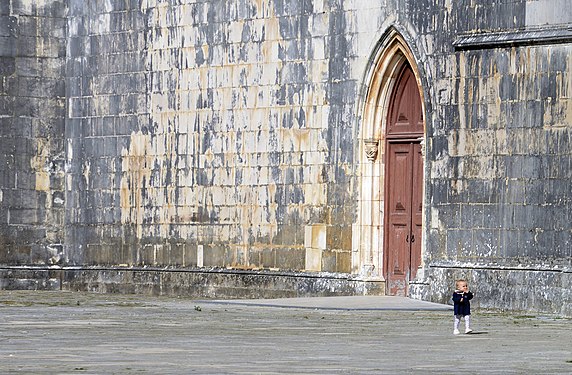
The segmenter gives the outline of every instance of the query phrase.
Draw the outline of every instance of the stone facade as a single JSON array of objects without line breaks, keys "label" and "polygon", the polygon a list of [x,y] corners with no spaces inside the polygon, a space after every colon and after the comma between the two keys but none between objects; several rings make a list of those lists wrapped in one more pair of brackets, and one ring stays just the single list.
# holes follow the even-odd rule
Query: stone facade
[{"label": "stone facade", "polygon": [[0,264],[51,264],[59,262],[63,254],[66,195],[65,182],[65,126],[66,110],[65,76],[66,68],[67,7],[62,1],[2,1],[0,5],[0,236]]},{"label": "stone facade", "polygon": [[100,267],[192,270],[228,268],[254,272],[308,272],[318,278],[332,273],[369,281],[384,282],[385,241],[385,127],[388,93],[394,80],[391,69],[406,63],[413,68],[421,96],[425,123],[422,264],[408,291],[415,297],[446,303],[455,277],[465,277],[474,285],[480,306],[545,311],[571,315],[572,236],[571,182],[572,93],[572,13],[566,0],[509,0],[483,4],[468,0],[130,0],[9,0],[0,4],[0,172],[0,262],[7,267],[28,266],[90,267],[95,274]]}]

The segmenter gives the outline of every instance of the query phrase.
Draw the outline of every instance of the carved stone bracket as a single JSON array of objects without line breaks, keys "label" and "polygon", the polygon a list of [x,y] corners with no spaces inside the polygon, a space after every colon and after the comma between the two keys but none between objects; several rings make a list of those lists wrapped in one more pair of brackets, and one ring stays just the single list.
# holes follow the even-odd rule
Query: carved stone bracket
[{"label": "carved stone bracket", "polygon": [[418,139],[420,141],[421,149],[421,154],[424,158],[425,157],[426,151],[425,139],[426,138],[422,137]]},{"label": "carved stone bracket", "polygon": [[375,161],[378,153],[378,150],[379,140],[373,139],[365,139],[364,142],[365,148],[365,152],[367,160],[373,162]]}]

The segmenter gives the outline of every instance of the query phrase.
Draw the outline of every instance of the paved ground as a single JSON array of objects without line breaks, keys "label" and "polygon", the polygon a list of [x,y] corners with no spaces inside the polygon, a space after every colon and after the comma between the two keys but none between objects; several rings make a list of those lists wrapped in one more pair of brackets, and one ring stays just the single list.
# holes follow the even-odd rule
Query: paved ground
[{"label": "paved ground", "polygon": [[452,313],[449,306],[419,302],[397,297],[343,297],[242,301],[195,301],[183,299],[59,292],[19,292],[0,291],[0,373],[51,374],[370,374],[533,374],[572,373],[572,325],[570,320],[551,317],[514,315],[475,310],[473,317],[475,334],[452,336]]}]

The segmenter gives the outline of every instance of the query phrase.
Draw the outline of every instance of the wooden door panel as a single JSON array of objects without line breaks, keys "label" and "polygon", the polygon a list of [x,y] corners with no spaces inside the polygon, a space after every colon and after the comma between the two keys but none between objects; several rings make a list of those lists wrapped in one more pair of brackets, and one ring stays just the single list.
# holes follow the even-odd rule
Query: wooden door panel
[{"label": "wooden door panel", "polygon": [[390,168],[390,172],[392,183],[390,186],[391,203],[390,210],[390,215],[393,215],[396,220],[399,216],[403,216],[403,220],[405,220],[409,214],[411,202],[410,203],[411,189],[408,187],[410,178],[407,171],[410,170],[411,160],[411,151],[408,144],[393,144],[391,154],[392,155]]},{"label": "wooden door panel", "polygon": [[397,224],[393,224],[391,230],[393,234],[389,244],[390,248],[395,250],[390,257],[390,271],[393,277],[391,278],[398,278],[398,276],[406,276],[409,269],[409,261],[407,256],[408,252],[406,246],[406,239],[409,234],[410,230],[407,225]]},{"label": "wooden door panel", "polygon": [[411,240],[411,251],[410,274],[411,279],[416,277],[418,267],[421,265],[421,247],[422,225],[422,218],[423,178],[423,161],[421,144],[416,142],[413,146],[413,166],[412,197]]},{"label": "wooden door panel", "polygon": [[409,240],[411,229],[411,202],[412,186],[411,181],[413,161],[413,150],[410,144],[404,143],[389,143],[388,147],[389,153],[389,180],[388,223],[389,234],[387,242],[388,259],[387,272],[387,281],[390,294],[405,295],[407,282],[409,277],[410,263],[410,249]]},{"label": "wooden door panel", "polygon": [[388,293],[395,295],[407,295],[408,282],[414,278],[421,263],[422,225],[423,158],[419,138],[423,136],[423,115],[421,99],[415,76],[409,66],[405,66],[396,81],[396,85],[390,100],[386,133],[386,190],[385,198],[386,206],[385,233],[384,244],[385,264],[384,271]]},{"label": "wooden door panel", "polygon": [[419,92],[415,77],[411,69],[405,69],[398,79],[397,88],[390,104],[390,120],[388,124],[388,134],[398,134],[423,133],[423,119],[422,110]]}]

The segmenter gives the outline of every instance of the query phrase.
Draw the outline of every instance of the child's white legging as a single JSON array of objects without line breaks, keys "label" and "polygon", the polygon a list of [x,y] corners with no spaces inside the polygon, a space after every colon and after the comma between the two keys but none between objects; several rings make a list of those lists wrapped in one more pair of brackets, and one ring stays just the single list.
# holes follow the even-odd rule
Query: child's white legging
[{"label": "child's white legging", "polygon": [[465,328],[468,329],[470,328],[470,315],[455,315],[454,324],[454,329],[458,329],[460,324],[460,320],[464,317],[465,323]]}]

